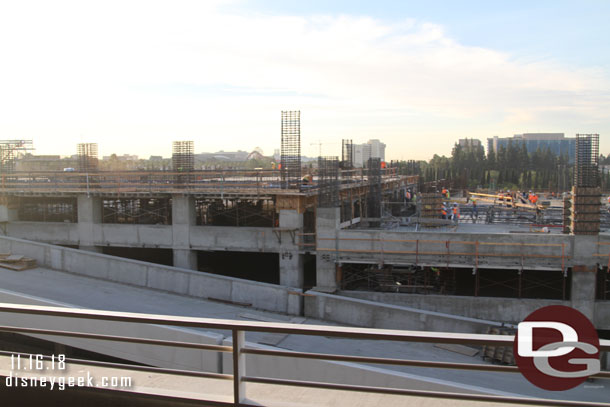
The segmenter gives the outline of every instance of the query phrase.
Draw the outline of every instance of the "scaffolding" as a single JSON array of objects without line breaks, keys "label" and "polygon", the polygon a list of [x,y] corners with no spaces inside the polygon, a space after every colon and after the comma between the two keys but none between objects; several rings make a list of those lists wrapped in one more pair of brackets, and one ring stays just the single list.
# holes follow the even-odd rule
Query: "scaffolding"
[{"label": "scaffolding", "polygon": [[80,172],[85,173],[97,172],[99,167],[98,158],[98,143],[79,143],[77,146],[77,155],[78,159],[77,164],[78,168],[76,169]]},{"label": "scaffolding", "polygon": [[381,158],[369,158],[367,168],[368,166],[368,177],[369,189],[367,203],[367,218],[376,218],[380,219],[382,215],[381,210],[382,191],[381,186]]},{"label": "scaffolding", "polygon": [[300,111],[281,111],[281,177],[282,181],[281,184],[282,189],[300,189],[301,185],[301,153],[300,130]]},{"label": "scaffolding", "polygon": [[110,199],[103,199],[102,212],[102,223],[127,224],[150,224],[167,225],[171,224],[171,215],[172,211],[171,204],[171,198],[132,198]]},{"label": "scaffolding", "polygon": [[599,159],[599,134],[576,134],[576,141],[575,163],[574,178],[574,185],[577,187],[595,187],[599,186],[599,169],[598,165]]},{"label": "scaffolding", "polygon": [[264,227],[273,227],[276,223],[277,219],[275,199],[254,199],[234,198],[230,199],[208,198],[200,198],[195,200],[196,216],[196,225],[227,226]]},{"label": "scaffolding", "polygon": [[339,180],[338,176],[339,172],[339,164],[338,157],[318,157],[318,207],[326,208],[339,207]]},{"label": "scaffolding", "polygon": [[7,174],[15,172],[15,161],[16,157],[19,152],[25,152],[32,149],[32,140],[0,140],[0,174]]}]

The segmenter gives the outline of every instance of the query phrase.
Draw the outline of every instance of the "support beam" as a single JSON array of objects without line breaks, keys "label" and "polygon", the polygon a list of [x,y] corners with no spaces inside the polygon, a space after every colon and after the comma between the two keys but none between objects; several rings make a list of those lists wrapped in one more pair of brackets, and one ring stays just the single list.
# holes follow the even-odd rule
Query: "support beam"
[{"label": "support beam", "polygon": [[100,230],[99,226],[102,222],[102,199],[98,197],[94,197],[85,195],[79,195],[77,199],[77,211],[78,227],[79,249],[101,253],[103,248],[95,246],[96,237],[95,235],[96,231]]},{"label": "support beam", "polygon": [[296,210],[283,209],[279,211],[279,225],[281,229],[285,228],[293,231],[280,231],[281,237],[279,262],[280,280],[280,285],[301,288],[303,287],[304,275],[303,256],[299,254],[299,247],[294,237],[295,230],[302,231],[303,225],[303,214]]},{"label": "support beam", "polygon": [[197,258],[196,251],[191,250],[190,237],[190,232],[191,226],[194,226],[196,221],[195,202],[194,198],[191,196],[179,194],[172,195],[172,227],[173,249],[173,256],[174,266],[189,269],[197,270]]},{"label": "support beam", "polygon": [[[337,281],[337,264],[336,253],[325,251],[318,251],[316,261],[316,290],[324,292],[332,292],[336,291],[338,286]],[[336,208],[318,208],[316,216],[316,229],[317,239],[326,239],[331,238],[336,239],[339,228],[340,220],[340,210],[337,206]]]},{"label": "support beam", "polygon": [[571,283],[571,306],[581,312],[592,321],[594,321],[596,285],[596,280],[597,266],[574,266],[572,270]]}]

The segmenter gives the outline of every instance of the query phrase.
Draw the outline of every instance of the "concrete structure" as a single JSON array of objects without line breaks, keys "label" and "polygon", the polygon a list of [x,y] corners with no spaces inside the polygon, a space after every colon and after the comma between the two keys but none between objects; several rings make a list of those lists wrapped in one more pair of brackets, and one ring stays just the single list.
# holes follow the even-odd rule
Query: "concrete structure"
[{"label": "concrete structure", "polygon": [[[272,313],[144,288],[83,276],[89,261],[67,273],[46,269],[38,269],[19,272],[6,271],[0,273],[0,281],[4,289],[0,291],[0,301],[9,301],[21,304],[70,305],[75,307],[195,317],[264,321],[268,323],[297,321],[281,313]],[[246,355],[247,375],[297,380],[326,381],[336,383],[456,392],[496,394],[510,396],[523,395],[545,398],[544,391],[527,384],[521,375],[495,372],[462,371],[457,376],[454,370],[388,366],[384,368],[353,363],[254,355]],[[425,343],[361,340],[317,336],[287,335],[266,332],[249,332],[247,348],[396,358],[485,364],[480,358],[463,355]],[[175,328],[154,324],[88,320],[60,317],[42,317],[1,313],[4,322],[13,326],[120,335],[210,344],[232,345],[228,332],[191,328]],[[231,373],[230,355],[214,352],[100,341],[47,336],[51,341],[155,366],[184,369],[192,368],[209,372]],[[315,294],[325,302],[316,307],[328,315],[372,315],[378,326],[398,323],[391,328],[441,327],[447,329],[450,324],[496,324],[492,321],[479,321],[469,318],[455,318],[435,312],[405,311],[404,307],[383,307],[373,303],[369,309],[365,301],[340,303],[341,297],[325,294]],[[62,266],[61,259],[67,260],[79,251],[2,237],[0,249],[42,251],[47,259],[54,259],[56,266]],[[561,394],[564,399],[597,401],[608,400],[608,387],[587,388],[585,384]],[[133,268],[133,261],[92,253],[85,253],[89,259],[105,258],[126,273]],[[333,325],[318,320],[301,318],[299,323]],[[180,377],[191,386],[197,386],[187,378]],[[44,279],[47,283],[43,286],[34,283]],[[462,329],[465,325],[453,325],[454,330]],[[139,386],[149,381],[139,382],[135,384]]]},{"label": "concrete structure", "polygon": [[[92,276],[199,297],[217,294],[230,301],[245,302],[276,311],[297,314],[302,311],[302,298],[297,293],[304,288],[307,273],[318,292],[332,294],[341,288],[344,265],[367,265],[381,269],[389,266],[412,267],[442,267],[446,269],[464,270],[478,282],[482,270],[502,270],[510,274],[529,270],[560,273],[565,277],[562,299],[595,320],[598,327],[610,326],[602,300],[596,301],[596,269],[608,265],[610,235],[578,236],[554,234],[500,233],[496,230],[470,228],[468,232],[442,231],[419,232],[367,228],[365,219],[345,219],[345,208],[316,208],[317,190],[278,190],[276,180],[262,182],[260,174],[220,183],[221,175],[195,172],[191,175],[195,181],[185,187],[168,185],[164,180],[157,181],[155,173],[131,182],[128,174],[119,174],[121,187],[107,190],[104,176],[93,180],[88,190],[75,189],[58,182],[52,191],[48,189],[49,180],[39,183],[32,181],[29,189],[7,187],[2,191],[5,200],[0,209],[3,230],[8,236],[59,245],[75,246],[92,253],[67,249],[51,261],[37,251],[42,249],[16,244],[10,251],[31,256],[52,267],[63,261],[68,272],[82,266]],[[256,285],[210,275],[192,271],[200,268],[197,262],[215,251],[276,256],[277,285]],[[223,214],[240,210],[239,200],[266,200],[273,203],[274,224],[269,220],[266,226],[212,226],[199,224],[205,202],[232,199],[231,206],[225,206]],[[61,194],[76,200],[77,222],[20,221],[13,200],[32,196],[52,198]],[[130,223],[105,223],[105,202],[120,199],[121,204],[134,204],[139,199],[164,199],[170,203],[171,220],[160,224]],[[128,271],[100,254],[104,247],[171,250],[173,267],[144,265],[139,262],[130,263]],[[469,301],[456,316],[504,322],[514,321],[530,308],[518,307],[509,317],[475,314],[476,308],[492,300],[482,298]],[[351,183],[341,185],[340,200],[343,204],[361,208],[369,186],[357,178]],[[390,198],[415,180],[389,175],[383,177],[384,192]],[[245,266],[252,279],[268,272],[255,261]],[[206,216],[213,217],[218,215],[208,209]],[[426,311],[442,312],[446,311],[421,307]],[[315,255],[315,269],[310,259]],[[306,259],[311,268],[306,272]]]}]

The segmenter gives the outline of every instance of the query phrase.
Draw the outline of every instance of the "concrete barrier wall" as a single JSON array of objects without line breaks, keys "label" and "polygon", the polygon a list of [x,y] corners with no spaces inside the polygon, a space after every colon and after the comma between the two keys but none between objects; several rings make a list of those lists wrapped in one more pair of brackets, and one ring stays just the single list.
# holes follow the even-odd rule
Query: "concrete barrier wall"
[{"label": "concrete barrier wall", "polygon": [[77,223],[46,222],[26,222],[20,221],[18,222],[11,222],[7,223],[7,235],[18,238],[27,239],[35,238],[40,241],[56,244],[78,245],[78,227]]},{"label": "concrete barrier wall", "polygon": [[408,330],[418,330],[448,332],[486,333],[488,326],[502,326],[500,322],[489,320],[477,319],[389,304],[382,304],[370,301],[311,291],[307,291],[305,298],[305,316],[318,319],[331,321],[348,325],[374,328]]},{"label": "concrete barrier wall", "polygon": [[[221,334],[189,328],[174,327],[149,324],[138,324],[110,321],[88,320],[60,317],[4,313],[0,313],[0,324],[8,326],[58,330],[163,340],[174,342],[188,342],[204,344],[220,345],[225,337]],[[148,365],[176,369],[184,369],[213,372],[221,372],[221,353],[187,348],[170,347],[112,341],[84,339],[47,335],[29,335],[37,338]],[[0,290],[0,302],[18,304],[75,307],[71,305],[25,295],[4,290]]]},{"label": "concrete barrier wall", "polygon": [[[556,258],[535,257],[523,258],[523,269],[561,269],[562,265],[569,266],[574,254],[574,236],[563,235],[480,233],[458,233],[424,232],[410,233],[391,231],[369,230],[338,230],[339,244],[340,255],[339,262],[362,261],[374,263],[431,265],[446,264],[457,267],[475,266],[475,251],[479,252],[478,261],[479,267],[502,268],[522,268],[521,253],[540,256],[547,255],[560,257]],[[329,253],[334,253],[335,244],[334,238],[329,240],[318,240],[318,247]],[[566,257],[562,264],[562,246],[548,246],[549,244],[558,245],[564,244],[563,253]],[[484,244],[474,245],[477,241]],[[483,256],[490,253],[495,256]]]},{"label": "concrete barrier wall", "polygon": [[117,257],[8,237],[0,236],[0,252],[8,252],[25,255],[35,259],[42,265],[55,269],[86,276],[137,286],[205,299],[210,298],[249,304],[255,308],[294,315],[302,314],[303,303],[300,289],[234,278]]},{"label": "concrete barrier wall", "polygon": [[[255,227],[225,227],[203,226],[189,226],[189,245],[192,250],[208,250],[262,252],[280,252],[280,243],[271,228]],[[174,248],[172,225],[143,225],[121,224],[91,224],[91,235],[86,239],[89,244],[100,246],[144,247],[155,248]],[[53,244],[61,244],[78,245],[81,240],[79,236],[77,223],[46,222],[26,222],[19,221],[7,223],[7,235],[13,237],[24,239],[35,239],[42,242]]]},{"label": "concrete barrier wall", "polygon": [[398,293],[366,292],[361,291],[340,291],[338,295],[370,301],[437,312],[478,319],[493,320],[516,324],[520,322],[528,315],[536,309],[549,305],[561,305],[570,306],[570,301],[538,299],[525,299],[490,297],[454,296],[446,295],[429,295]]}]

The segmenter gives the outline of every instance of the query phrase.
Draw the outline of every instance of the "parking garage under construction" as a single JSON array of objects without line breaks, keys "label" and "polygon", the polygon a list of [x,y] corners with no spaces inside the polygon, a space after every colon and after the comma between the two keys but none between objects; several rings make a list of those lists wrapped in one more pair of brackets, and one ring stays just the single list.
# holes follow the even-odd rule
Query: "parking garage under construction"
[{"label": "parking garage under construction", "polygon": [[[15,172],[10,163],[15,154],[4,154],[2,181],[2,231],[9,236],[188,269],[327,293],[342,293],[364,299],[387,297],[385,301],[410,303],[415,297],[422,308],[436,309],[436,296],[484,298],[495,297],[570,301],[592,318],[599,311],[595,301],[605,301],[610,293],[610,236],[602,232],[609,225],[600,206],[600,192],[595,179],[598,135],[579,135],[574,189],[569,197],[551,199],[543,204],[518,203],[518,197],[457,191],[452,201],[462,214],[457,220],[440,219],[440,210],[451,203],[435,189],[420,184],[417,176],[400,175],[380,159],[370,158],[365,168],[354,168],[351,140],[342,141],[342,157],[319,157],[316,168],[303,168],[300,159],[300,112],[282,112],[281,164],[274,170],[195,170],[193,163],[193,141],[173,142],[172,171],[98,171],[97,144],[78,144],[78,169],[64,172]],[[465,316],[475,316],[478,306],[458,311]],[[475,214],[469,201],[477,199],[479,203]],[[503,314],[486,317],[503,322]],[[8,147],[30,145],[13,141]]]}]

